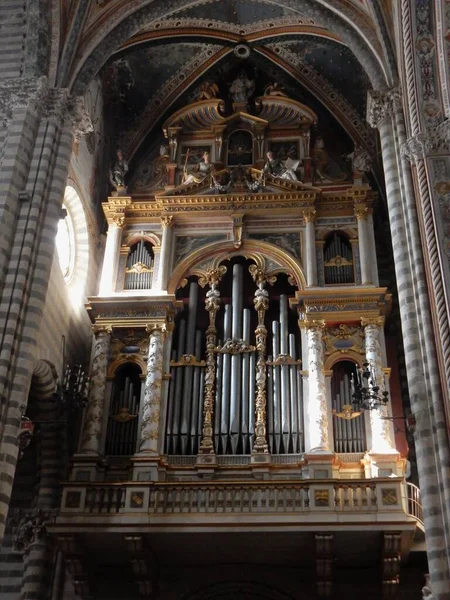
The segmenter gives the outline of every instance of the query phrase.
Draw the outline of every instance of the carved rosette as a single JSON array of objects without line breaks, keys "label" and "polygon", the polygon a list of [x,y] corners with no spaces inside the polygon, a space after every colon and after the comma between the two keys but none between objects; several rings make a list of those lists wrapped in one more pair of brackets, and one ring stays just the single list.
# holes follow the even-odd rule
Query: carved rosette
[{"label": "carved rosette", "polygon": [[107,375],[107,367],[111,336],[111,328],[94,326],[94,331],[95,339],[94,354],[91,371],[90,382],[89,396],[85,420],[83,426],[83,432],[80,451],[82,453],[98,455],[100,451],[100,442],[103,419],[103,414]]},{"label": "carved rosette", "polygon": [[264,323],[266,313],[269,307],[269,295],[265,287],[267,283],[273,284],[277,277],[270,277],[261,269],[254,265],[250,265],[249,271],[253,279],[257,285],[254,298],[254,306],[258,316],[258,323],[255,332],[257,356],[256,369],[255,429],[255,437],[253,447],[253,454],[267,454],[269,451],[267,438],[266,417],[266,352],[267,330]]},{"label": "carved rosette", "polygon": [[327,412],[328,413],[326,388],[324,368],[324,337],[325,321],[313,321],[306,323],[300,325],[306,329],[308,349],[308,358],[309,406],[308,415],[311,450],[318,451],[329,451],[328,422]]},{"label": "carved rosette", "polygon": [[[375,385],[379,387],[382,392],[383,388],[383,363],[380,339],[381,331],[384,321],[384,317],[378,317],[374,318],[362,318],[361,322],[364,329],[365,341],[366,358],[374,377]],[[387,406],[380,406],[379,408],[370,411],[370,419],[372,435],[372,450],[382,452],[386,451],[390,452],[395,449],[390,423],[388,419],[389,415]]]},{"label": "carved rosette", "polygon": [[207,284],[210,288],[206,294],[205,307],[209,314],[209,325],[206,332],[206,367],[204,387],[203,421],[202,430],[202,437],[199,449],[199,454],[214,454],[213,433],[213,423],[216,369],[216,363],[215,356],[217,341],[217,330],[215,325],[217,313],[220,307],[220,293],[217,287],[221,279],[226,272],[226,267],[221,266],[216,269],[208,270],[203,277],[199,278],[199,284],[203,287]]},{"label": "carved rosette", "polygon": [[165,327],[163,326],[156,327],[152,326],[147,329],[150,334],[147,367],[147,374],[145,383],[144,398],[142,410],[141,435],[139,451],[144,452],[158,453],[158,445],[160,418],[161,392],[163,377],[163,351]]}]

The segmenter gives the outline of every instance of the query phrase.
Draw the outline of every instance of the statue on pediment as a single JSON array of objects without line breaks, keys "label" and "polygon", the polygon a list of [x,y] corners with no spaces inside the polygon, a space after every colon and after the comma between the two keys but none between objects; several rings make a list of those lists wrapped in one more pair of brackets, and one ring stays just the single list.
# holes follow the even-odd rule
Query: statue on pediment
[{"label": "statue on pediment", "polygon": [[279,159],[275,158],[272,151],[268,151],[266,155],[266,162],[263,169],[266,174],[269,174],[276,178],[285,179],[283,180],[299,181],[299,180],[296,174],[296,169],[298,168],[300,161],[289,159],[283,161]]},{"label": "statue on pediment", "polygon": [[192,171],[188,174],[187,167],[187,162],[189,153],[188,151],[184,170],[182,184],[184,186],[189,185],[194,183],[197,184],[202,183],[208,177],[214,173],[214,166],[211,162],[209,152],[204,152],[201,160],[194,166]]},{"label": "statue on pediment", "polygon": [[249,79],[244,71],[241,71],[236,78],[232,83],[230,87],[230,95],[234,103],[246,103],[252,95],[254,91],[255,87],[255,82]]},{"label": "statue on pediment", "polygon": [[113,185],[117,191],[121,188],[125,188],[125,177],[128,171],[128,162],[124,159],[122,151],[118,148],[116,155],[116,159],[112,167],[110,176],[112,185]]},{"label": "statue on pediment", "polygon": [[200,87],[198,95],[198,100],[209,100],[217,98],[218,93],[219,89],[216,83],[212,83],[209,81],[205,81]]}]

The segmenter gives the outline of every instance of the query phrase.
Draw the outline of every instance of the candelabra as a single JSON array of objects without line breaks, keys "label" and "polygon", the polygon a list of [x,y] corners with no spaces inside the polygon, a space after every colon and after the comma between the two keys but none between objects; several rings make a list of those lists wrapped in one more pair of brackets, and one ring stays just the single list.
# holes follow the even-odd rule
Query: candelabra
[{"label": "candelabra", "polygon": [[370,410],[375,410],[387,404],[389,399],[389,395],[386,389],[385,378],[383,375],[383,386],[384,390],[382,391],[374,372],[370,370],[370,366],[368,362],[364,362],[361,369],[357,369],[355,373],[351,377],[351,387],[352,405],[356,411]]}]

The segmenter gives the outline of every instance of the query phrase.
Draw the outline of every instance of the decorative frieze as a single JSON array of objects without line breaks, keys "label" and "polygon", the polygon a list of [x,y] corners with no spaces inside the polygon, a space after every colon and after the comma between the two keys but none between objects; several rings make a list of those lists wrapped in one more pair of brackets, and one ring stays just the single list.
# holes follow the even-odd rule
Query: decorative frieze
[{"label": "decorative frieze", "polygon": [[420,133],[408,139],[403,145],[401,149],[402,154],[412,163],[422,160],[428,156],[433,155],[448,155],[450,152],[450,120],[446,120],[434,129]]}]

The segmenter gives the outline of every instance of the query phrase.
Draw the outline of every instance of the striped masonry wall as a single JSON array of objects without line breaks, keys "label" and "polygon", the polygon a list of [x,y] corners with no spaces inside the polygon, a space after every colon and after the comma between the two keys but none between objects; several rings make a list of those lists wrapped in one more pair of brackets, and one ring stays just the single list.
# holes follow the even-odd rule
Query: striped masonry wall
[{"label": "striped masonry wall", "polygon": [[0,3],[0,79],[17,78],[21,76],[23,67],[24,55],[24,46],[25,42],[24,38],[26,18],[27,3],[22,0],[3,0]]},{"label": "striped masonry wall", "polygon": [[0,302],[0,315],[4,315],[5,328],[3,338],[3,345],[0,355],[0,380],[3,396],[3,412],[7,414],[3,421],[3,437],[0,449],[0,458],[4,464],[0,484],[0,534],[3,532],[13,480],[17,455],[16,434],[20,416],[19,408],[26,400],[35,357],[34,356],[54,253],[54,241],[72,146],[72,131],[67,127],[61,135],[56,122],[43,120],[40,125],[28,181],[28,189],[32,195],[31,201],[22,207],[17,227],[17,233],[3,295]]},{"label": "striped masonry wall", "polygon": [[427,539],[429,566],[433,579],[434,590],[440,600],[450,600],[450,572],[446,548],[445,514],[447,510],[437,511],[436,507],[442,506],[440,471],[441,467],[434,445],[435,441],[433,432],[434,424],[429,398],[435,393],[436,368],[423,356],[425,350],[422,335],[426,327],[421,318],[426,297],[425,281],[418,279],[414,263],[418,259],[421,263],[420,248],[413,227],[417,217],[405,196],[400,169],[405,166],[400,163],[400,153],[391,117],[387,116],[379,125],[386,184],[388,204],[401,315],[411,408],[416,417],[417,425],[416,438],[416,449]]}]

